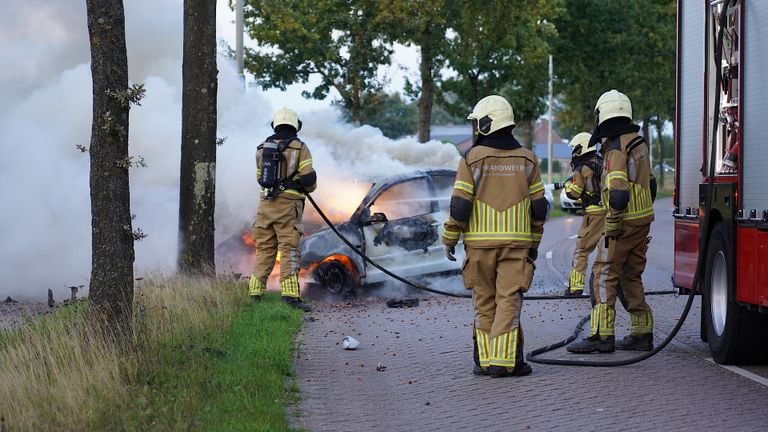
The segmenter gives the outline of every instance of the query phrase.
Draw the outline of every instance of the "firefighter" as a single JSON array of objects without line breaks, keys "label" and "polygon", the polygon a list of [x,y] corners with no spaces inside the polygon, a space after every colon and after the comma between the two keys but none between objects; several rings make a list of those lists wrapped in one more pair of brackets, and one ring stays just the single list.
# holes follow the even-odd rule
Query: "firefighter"
[{"label": "firefighter", "polygon": [[252,236],[257,245],[258,252],[252,274],[249,281],[249,293],[254,301],[259,301],[265,289],[268,278],[273,269],[279,251],[280,254],[280,284],[283,301],[292,307],[310,312],[311,306],[301,300],[298,275],[299,267],[299,240],[302,233],[302,218],[306,193],[316,190],[316,174],[313,168],[311,154],[307,145],[296,136],[302,125],[296,112],[288,108],[283,108],[276,111],[271,124],[274,134],[268,137],[258,148],[256,155],[257,177],[262,188],[256,219],[252,227]]},{"label": "firefighter", "polygon": [[569,279],[569,284],[565,291],[564,296],[582,296],[584,288],[585,274],[590,253],[594,250],[602,235],[606,212],[600,196],[601,192],[600,180],[602,168],[602,157],[597,151],[596,143],[590,144],[591,133],[581,132],[568,143],[572,150],[571,166],[573,170],[573,175],[570,181],[565,183],[565,191],[568,197],[574,200],[581,200],[583,215],[582,221],[578,234]]},{"label": "firefighter", "polygon": [[462,269],[465,288],[472,289],[475,314],[473,330],[475,366],[474,373],[498,377],[523,376],[531,373],[531,367],[524,362],[521,317],[523,294],[530,286],[535,267],[534,263],[548,208],[537,159],[531,151],[522,147],[512,134],[515,125],[512,107],[502,96],[493,95],[480,99],[468,117],[473,127],[473,147],[460,159],[450,205],[450,215],[444,226],[443,241],[448,259],[454,260],[455,247],[462,236],[466,254]]},{"label": "firefighter", "polygon": [[[590,337],[568,345],[567,350],[574,353],[611,352],[615,349],[649,351],[653,349],[653,318],[651,310],[645,299],[642,275],[645,267],[650,225],[653,220],[651,173],[648,144],[637,134],[639,126],[632,124],[631,102],[627,96],[615,90],[610,90],[599,98],[595,107],[596,123],[591,142],[600,142],[604,160],[603,179],[603,197],[607,202],[608,211],[605,219],[603,236],[599,243],[597,257],[593,266],[593,279],[591,288],[596,302],[592,308]],[[614,329],[617,287],[620,283],[630,317],[630,335],[615,343]]]}]

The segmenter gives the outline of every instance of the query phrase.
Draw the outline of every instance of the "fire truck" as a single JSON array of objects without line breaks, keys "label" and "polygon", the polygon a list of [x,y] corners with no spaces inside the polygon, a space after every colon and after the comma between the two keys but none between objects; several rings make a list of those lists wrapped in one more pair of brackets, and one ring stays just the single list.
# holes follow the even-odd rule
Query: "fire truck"
[{"label": "fire truck", "polygon": [[674,285],[684,291],[696,290],[702,296],[701,337],[708,343],[714,360],[720,364],[743,363],[762,363],[768,360],[768,0],[678,0],[675,143],[676,159],[674,206]]}]

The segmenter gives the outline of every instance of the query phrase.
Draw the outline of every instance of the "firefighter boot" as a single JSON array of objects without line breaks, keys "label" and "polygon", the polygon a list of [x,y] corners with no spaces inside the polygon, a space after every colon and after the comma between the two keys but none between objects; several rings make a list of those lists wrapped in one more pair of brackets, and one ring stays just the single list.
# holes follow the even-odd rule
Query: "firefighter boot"
[{"label": "firefighter boot", "polygon": [[572,289],[569,287],[565,289],[563,296],[566,297],[581,297],[583,294],[583,289]]},{"label": "firefighter boot", "polygon": [[303,301],[299,298],[284,296],[282,296],[282,301],[291,307],[301,310],[305,312],[311,312],[313,307],[309,304]]},{"label": "firefighter boot", "polygon": [[653,351],[653,333],[645,333],[647,334],[625,336],[622,340],[616,342],[616,349],[620,350],[637,351]]},{"label": "firefighter boot", "polygon": [[579,354],[589,354],[597,351],[601,353],[613,353],[615,350],[615,340],[614,336],[607,336],[604,340],[598,334],[585,338],[581,341],[570,344],[567,348],[567,351]]},{"label": "firefighter boot", "polygon": [[532,373],[532,368],[528,364],[524,362],[520,362],[514,369],[510,370],[505,367],[493,365],[488,367],[487,374],[488,374],[496,378],[505,377],[517,377],[524,376],[528,375]]}]

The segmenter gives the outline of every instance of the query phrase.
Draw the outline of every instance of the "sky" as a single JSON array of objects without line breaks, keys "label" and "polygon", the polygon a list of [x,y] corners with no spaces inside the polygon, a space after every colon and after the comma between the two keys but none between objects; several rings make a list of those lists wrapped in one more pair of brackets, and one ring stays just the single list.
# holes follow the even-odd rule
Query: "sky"
[{"label": "sky", "polygon": [[[89,157],[75,146],[90,146],[91,96],[90,57],[85,5],[83,0],[26,0],[0,13],[0,122],[0,198],[0,301],[6,297],[43,299],[50,287],[58,299],[69,294],[68,285],[87,285],[90,272],[90,238]],[[238,235],[252,223],[258,203],[254,156],[256,147],[270,132],[271,112],[285,105],[296,107],[304,124],[301,136],[311,149],[320,184],[315,199],[327,203],[342,186],[371,176],[402,173],[420,167],[456,167],[459,155],[453,147],[436,142],[419,144],[413,137],[390,141],[376,128],[344,124],[328,102],[308,102],[298,98],[300,88],[289,92],[264,92],[253,87],[244,92],[231,60],[219,58],[218,136],[227,139],[217,152],[216,242]],[[143,157],[149,167],[131,169],[131,212],[136,215],[134,225],[149,236],[136,244],[136,275],[174,272],[177,251],[178,197],[181,97],[182,0],[128,0],[124,1],[130,82],[144,84],[148,93],[140,105],[130,109],[129,154]],[[226,0],[219,0],[217,31],[225,40],[235,27],[226,13]]]}]

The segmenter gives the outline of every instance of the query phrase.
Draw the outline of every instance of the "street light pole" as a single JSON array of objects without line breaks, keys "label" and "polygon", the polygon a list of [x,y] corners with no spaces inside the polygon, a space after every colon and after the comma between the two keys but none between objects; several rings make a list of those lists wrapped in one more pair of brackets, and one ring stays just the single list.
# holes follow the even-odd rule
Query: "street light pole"
[{"label": "street light pole", "polygon": [[552,115],[553,93],[553,56],[549,54],[549,60],[548,64],[549,72],[549,78],[548,89],[549,93],[548,102],[548,123],[547,146],[547,156],[548,160],[547,173],[547,181],[549,184],[553,184],[552,173],[553,162],[552,141]]},{"label": "street light pole", "polygon": [[236,46],[235,51],[237,70],[243,84],[245,87],[244,66],[244,48],[243,44],[244,22],[243,0],[235,0],[236,26]]}]

